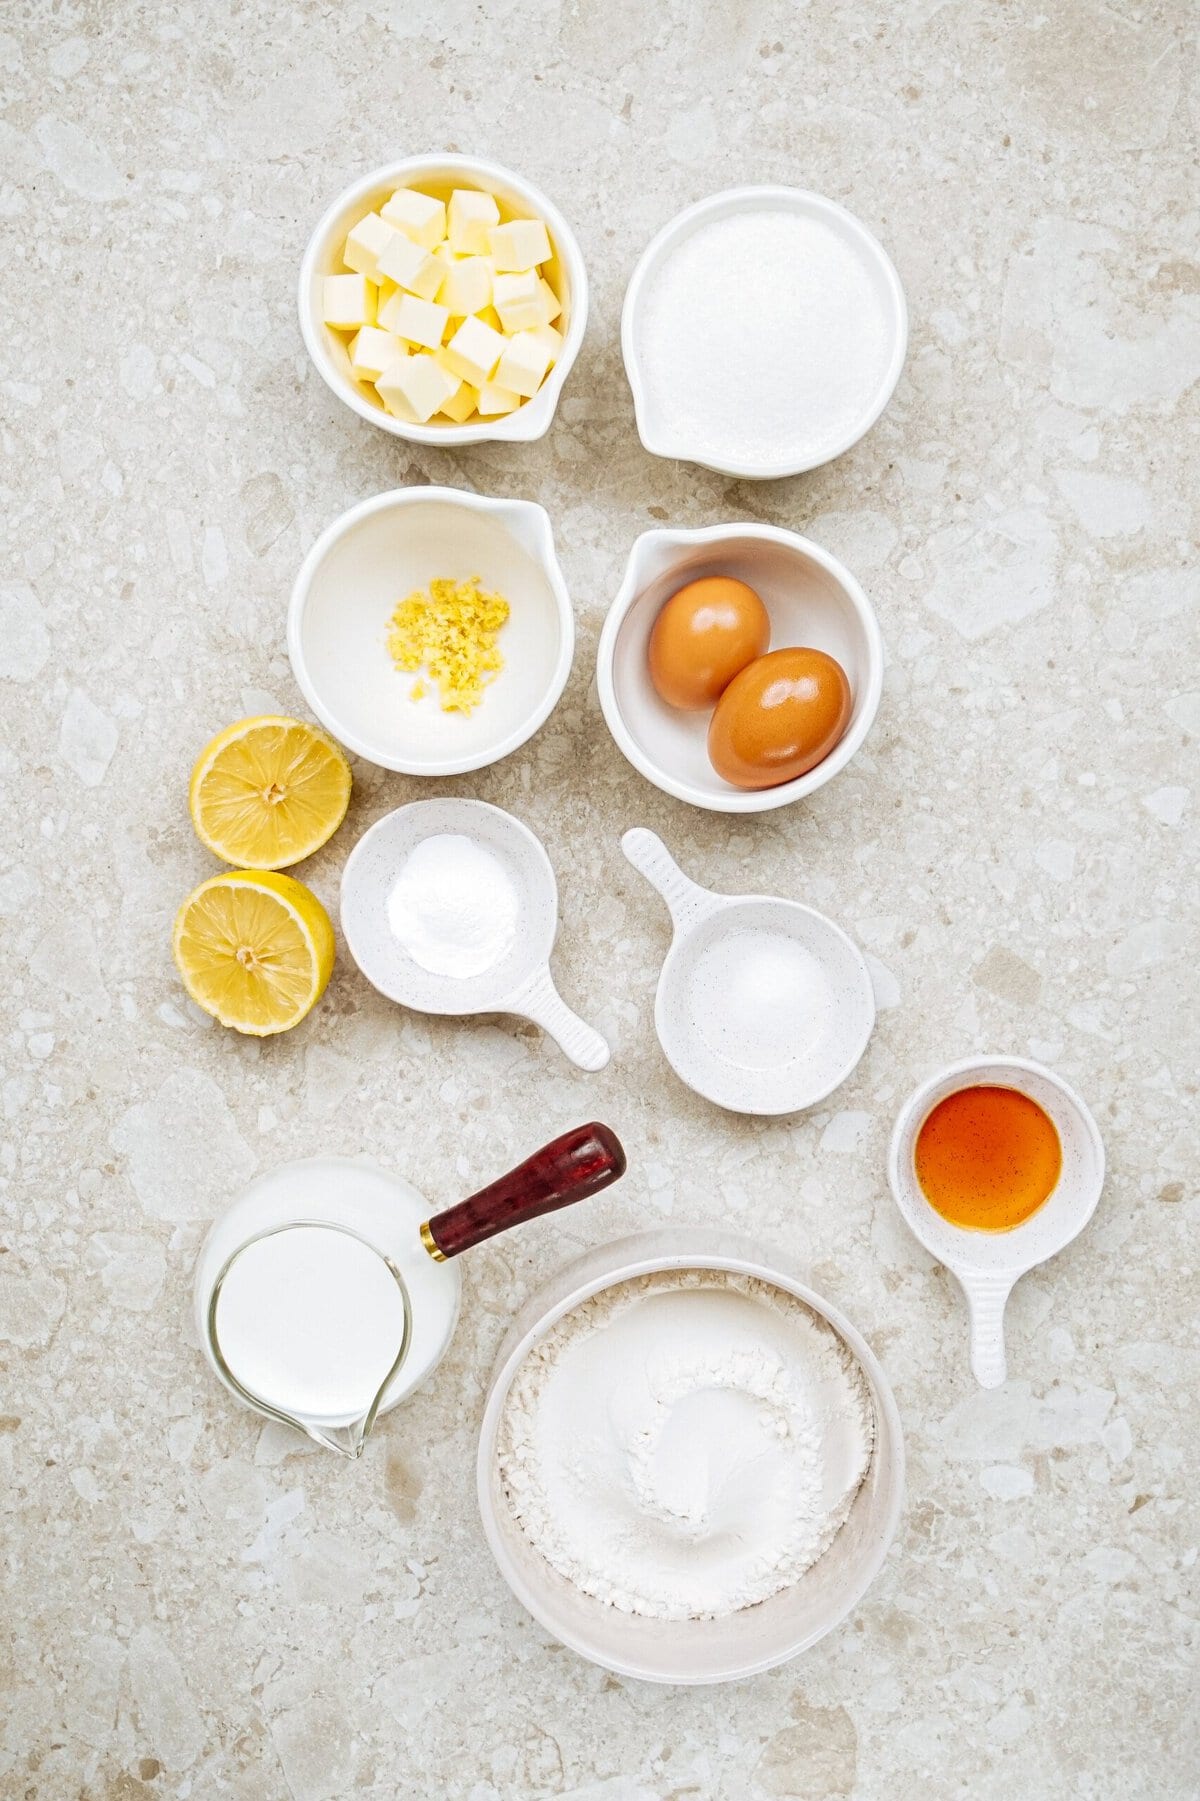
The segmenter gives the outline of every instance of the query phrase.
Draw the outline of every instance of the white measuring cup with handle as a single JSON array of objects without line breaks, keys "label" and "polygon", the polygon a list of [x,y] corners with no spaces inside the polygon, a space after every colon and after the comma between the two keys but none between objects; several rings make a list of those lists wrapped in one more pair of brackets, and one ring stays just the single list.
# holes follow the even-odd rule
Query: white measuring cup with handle
[{"label": "white measuring cup with handle", "polygon": [[[1087,1226],[1101,1197],[1105,1170],[1105,1150],[1095,1120],[1080,1096],[1052,1071],[1034,1062],[1012,1056],[973,1057],[951,1065],[916,1089],[899,1113],[890,1143],[887,1171],[893,1196],[909,1228],[926,1250],[952,1273],[964,1294],[969,1314],[971,1370],[982,1388],[996,1388],[1007,1379],[1003,1321],[1009,1295],[1019,1278],[1066,1247]],[[934,1108],[951,1094],[976,1086],[1008,1087],[1030,1098],[1048,1115],[1058,1135],[1063,1156],[1059,1178],[1047,1200],[1023,1222],[1009,1230],[994,1231],[964,1228],[948,1221],[927,1201],[916,1176],[915,1153],[919,1130]]]},{"label": "white measuring cup with handle", "polygon": [[[473,799],[439,798],[410,803],[385,816],[367,831],[351,852],[341,879],[341,925],[353,959],[371,984],[389,998],[416,1011],[453,1016],[502,1012],[524,1016],[539,1025],[578,1067],[594,1073],[609,1063],[610,1051],[605,1039],[570,1008],[558,992],[548,964],[558,928],[557,886],[552,866],[540,841],[521,821],[501,809]],[[409,855],[426,838],[450,834],[466,836],[500,860],[519,897],[519,913],[513,941],[500,958],[482,973],[451,977],[424,969],[394,936],[387,921],[388,897]]]},{"label": "white measuring cup with handle", "polygon": [[810,907],[778,896],[721,894],[702,887],[683,873],[657,835],[643,826],[627,830],[620,843],[627,859],[661,895],[670,913],[674,936],[661,970],[655,998],[655,1025],[661,1046],[675,1073],[694,1091],[732,1112],[776,1116],[814,1106],[848,1078],[866,1048],[875,1020],[874,992],[863,955],[840,927]]}]

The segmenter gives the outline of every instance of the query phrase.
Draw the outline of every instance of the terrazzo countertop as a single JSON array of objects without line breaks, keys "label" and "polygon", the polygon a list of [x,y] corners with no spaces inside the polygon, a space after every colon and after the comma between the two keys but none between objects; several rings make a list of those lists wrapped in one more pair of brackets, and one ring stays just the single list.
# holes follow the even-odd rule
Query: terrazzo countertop
[{"label": "terrazzo countertop", "polygon": [[[1,610],[4,997],[0,1452],[5,1510],[0,1795],[66,1801],[374,1796],[623,1801],[782,1797],[1184,1797],[1195,1793],[1196,1318],[1195,1235],[1197,581],[1193,556],[1200,328],[1195,171],[1198,85],[1187,0],[1131,8],[968,1],[644,6],[569,0],[156,6],[80,1],[9,8],[2,22],[4,558]],[[614,1041],[611,1067],[586,1078],[530,1027],[410,1016],[375,996],[342,954],[325,1002],[293,1036],[260,1044],[229,1036],[186,1003],[169,959],[169,922],[182,895],[215,867],[189,829],[185,778],[207,736],[244,712],[300,707],[283,647],[286,598],[306,546],[347,505],[387,486],[432,481],[539,499],[550,510],[580,629],[572,681],[546,729],[501,766],[441,786],[506,806],[542,835],[561,880],[561,987]],[[576,1249],[661,1219],[727,1220],[785,1249],[866,1332],[894,1382],[908,1440],[910,1493],[894,1553],[854,1617],[796,1663],[735,1689],[668,1691],[610,1678],[549,1641],[505,1588],[484,1546],[471,1491],[475,1433],[492,1358],[514,1306]],[[612,1192],[471,1257],[461,1330],[431,1386],[383,1424],[355,1466],[236,1409],[206,1372],[187,1321],[190,1269],[207,1220],[255,1172],[318,1150],[371,1155],[444,1203],[514,1162],[553,1131],[595,1115],[620,1130],[632,1169]],[[594,286],[590,330],[550,436],[532,447],[418,451],[358,422],[307,366],[293,312],[296,263],[317,213],[358,171],[406,151],[446,147],[496,156],[546,188],[577,228]],[[911,301],[912,352],[891,408],[858,449],[813,476],[757,487],[648,457],[637,442],[617,345],[621,292],[643,243],[681,205],[755,178],[815,187],[850,206],[889,246]],[[876,603],[890,658],[879,722],[853,766],[805,805],[752,820],[697,813],[658,794],[626,765],[603,726],[592,681],[597,633],[637,532],[742,517],[798,526],[847,560]],[[882,1010],[867,1057],[829,1104],[782,1124],[723,1116],[678,1085],[658,1054],[651,1011],[666,915],[617,848],[631,823],[651,825],[702,881],[799,897],[834,915],[869,951]],[[990,1394],[971,1383],[960,1298],[900,1224],[884,1183],[885,1140],[904,1095],[940,1063],[988,1047],[1050,1061],[1091,1100],[1110,1152],[1107,1193],[1086,1236],[1019,1286],[1009,1310],[1010,1381]],[[330,905],[351,843],[421,785],[359,764],[349,823],[303,873]]]}]

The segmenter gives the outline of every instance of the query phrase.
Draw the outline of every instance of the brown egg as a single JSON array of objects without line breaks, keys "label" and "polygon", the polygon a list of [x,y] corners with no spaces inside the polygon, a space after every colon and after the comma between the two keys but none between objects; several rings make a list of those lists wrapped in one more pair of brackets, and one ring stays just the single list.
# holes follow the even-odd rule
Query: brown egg
[{"label": "brown egg", "polygon": [[669,705],[686,711],[711,707],[738,672],[767,649],[771,628],[764,604],[752,588],[738,580],[726,577],[709,577],[690,582],[676,592],[661,608],[650,636],[648,658],[651,679],[658,694]]},{"label": "brown egg", "polygon": [[799,777],[820,763],[843,737],[853,706],[848,678],[838,661],[817,649],[794,647],[775,650],[749,664],[727,685],[714,710],[708,733],[708,755],[718,775],[741,789],[762,789]]}]

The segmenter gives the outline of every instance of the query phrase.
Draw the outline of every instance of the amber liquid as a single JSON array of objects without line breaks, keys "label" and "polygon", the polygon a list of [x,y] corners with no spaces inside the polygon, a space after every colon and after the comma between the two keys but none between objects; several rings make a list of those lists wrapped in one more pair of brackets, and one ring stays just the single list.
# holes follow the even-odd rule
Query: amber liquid
[{"label": "amber liquid", "polygon": [[915,1166],[918,1182],[931,1207],[956,1226],[987,1231],[1006,1231],[1022,1223],[1044,1204],[1056,1186],[1062,1167],[1061,1145],[1056,1128],[1044,1110],[1025,1094],[999,1086],[974,1086],[953,1093],[936,1105],[922,1124],[916,1141]]}]

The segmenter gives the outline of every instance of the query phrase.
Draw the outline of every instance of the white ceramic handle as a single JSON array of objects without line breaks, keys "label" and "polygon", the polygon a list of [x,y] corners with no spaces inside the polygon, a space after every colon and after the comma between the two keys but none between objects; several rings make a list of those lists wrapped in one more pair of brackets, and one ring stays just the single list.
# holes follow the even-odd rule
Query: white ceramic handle
[{"label": "white ceramic handle", "polygon": [[966,1299],[969,1314],[971,1367],[978,1384],[987,1389],[1000,1387],[1006,1380],[1006,1359],[1003,1326],[1005,1308],[1014,1283],[1013,1277],[978,1274],[959,1274],[958,1278]]},{"label": "white ceramic handle", "polygon": [[602,1036],[567,1006],[556,989],[548,967],[543,966],[509,1004],[511,1010],[534,1021],[557,1043],[569,1059],[580,1068],[594,1073],[605,1067],[610,1059],[610,1048]]},{"label": "white ceramic handle", "polygon": [[720,898],[691,880],[678,866],[659,837],[647,828],[636,827],[626,831],[620,843],[627,859],[655,888],[666,902],[675,929],[679,930],[719,904]]}]

